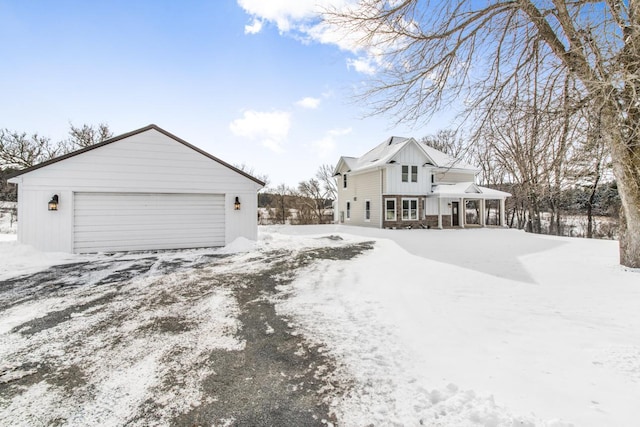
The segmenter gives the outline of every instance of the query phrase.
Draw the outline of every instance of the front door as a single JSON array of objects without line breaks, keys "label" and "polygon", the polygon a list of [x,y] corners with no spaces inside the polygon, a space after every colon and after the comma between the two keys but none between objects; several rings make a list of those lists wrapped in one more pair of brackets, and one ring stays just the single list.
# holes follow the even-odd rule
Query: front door
[{"label": "front door", "polygon": [[459,202],[452,202],[452,226],[459,226]]}]

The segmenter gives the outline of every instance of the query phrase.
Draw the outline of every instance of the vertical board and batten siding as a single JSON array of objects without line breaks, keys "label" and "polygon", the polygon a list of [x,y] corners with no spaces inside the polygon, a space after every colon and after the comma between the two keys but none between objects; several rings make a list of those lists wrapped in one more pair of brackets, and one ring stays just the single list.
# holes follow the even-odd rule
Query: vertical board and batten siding
[{"label": "vertical board and batten siding", "polygon": [[447,172],[435,172],[435,183],[447,183],[470,182],[475,182],[475,172],[445,171]]},{"label": "vertical board and batten siding", "polygon": [[[154,129],[145,131],[29,172],[17,178],[20,192],[19,220],[21,224],[29,224],[29,227],[19,226],[19,238],[22,243],[30,244],[42,250],[52,251],[73,252],[74,210],[74,193],[113,193],[224,194],[225,228],[225,245],[240,237],[256,240],[257,236],[257,192],[259,184],[233,170]],[[45,205],[54,193],[60,196],[58,212],[48,212]],[[232,206],[236,196],[240,198],[241,210],[236,212]]]},{"label": "vertical board and batten siding", "polygon": [[[397,153],[394,157],[396,163],[388,165],[385,194],[423,195],[428,194],[431,189],[431,167],[422,166],[429,160],[425,154],[414,144],[407,144],[405,148]],[[417,166],[418,170],[418,178],[417,182],[410,182],[411,176],[409,167],[409,182],[402,182],[402,165]]]},{"label": "vertical board and batten siding", "polygon": [[224,195],[202,194],[127,193],[126,193],[75,193],[74,198],[74,251],[79,253],[123,251],[159,249],[172,249],[223,246],[225,242],[225,222]]},{"label": "vertical board and batten siding", "polygon": [[460,201],[460,198],[439,198],[431,197],[426,199],[426,206],[425,215],[438,215],[438,201],[440,204],[440,215],[451,215],[452,211],[452,207],[448,205],[450,203],[454,201]]}]

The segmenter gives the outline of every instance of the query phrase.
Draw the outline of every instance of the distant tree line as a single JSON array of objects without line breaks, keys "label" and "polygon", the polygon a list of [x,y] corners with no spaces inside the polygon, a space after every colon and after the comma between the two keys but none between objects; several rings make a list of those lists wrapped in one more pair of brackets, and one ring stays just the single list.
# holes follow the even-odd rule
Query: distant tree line
[{"label": "distant tree line", "polygon": [[271,188],[267,188],[259,194],[258,204],[261,209],[259,213],[259,223],[264,224],[282,224],[286,223],[299,224],[316,224],[331,223],[333,219],[332,205],[336,197],[336,185],[333,175],[333,166],[326,164],[320,166],[316,173],[315,177],[302,181],[295,187],[288,187],[284,183]]}]

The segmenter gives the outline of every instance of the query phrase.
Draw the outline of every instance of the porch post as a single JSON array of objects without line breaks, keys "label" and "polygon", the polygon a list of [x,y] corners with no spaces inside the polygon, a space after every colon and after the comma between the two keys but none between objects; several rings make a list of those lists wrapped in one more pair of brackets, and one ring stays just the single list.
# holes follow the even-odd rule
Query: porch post
[{"label": "porch post", "polygon": [[441,204],[442,200],[438,197],[437,199],[438,207],[438,229],[442,229],[443,228],[442,221]]},{"label": "porch post", "polygon": [[505,198],[501,198],[503,199],[500,199],[500,226],[505,227],[507,226],[505,218]]},{"label": "porch post", "polygon": [[485,199],[483,198],[484,199],[480,199],[480,213],[481,217],[480,222],[480,226],[484,227],[486,226],[485,215],[485,210],[486,208],[485,203]]},{"label": "porch post", "polygon": [[466,214],[466,208],[464,198],[460,198],[460,206],[458,214],[459,222],[461,228],[465,228]]}]

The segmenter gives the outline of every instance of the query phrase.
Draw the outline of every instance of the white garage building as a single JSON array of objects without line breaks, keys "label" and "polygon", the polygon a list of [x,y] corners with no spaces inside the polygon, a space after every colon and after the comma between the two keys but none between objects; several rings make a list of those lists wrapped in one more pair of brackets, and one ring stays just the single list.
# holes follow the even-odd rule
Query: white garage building
[{"label": "white garage building", "polygon": [[8,181],[18,185],[18,240],[40,250],[76,253],[189,248],[224,246],[239,237],[255,240],[257,236],[257,191],[264,186],[263,182],[203,151],[155,125],[145,127],[15,173]]}]

